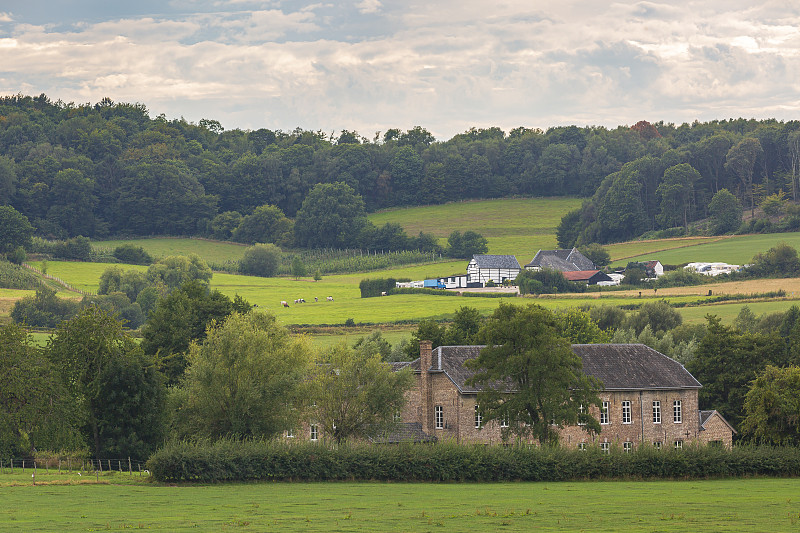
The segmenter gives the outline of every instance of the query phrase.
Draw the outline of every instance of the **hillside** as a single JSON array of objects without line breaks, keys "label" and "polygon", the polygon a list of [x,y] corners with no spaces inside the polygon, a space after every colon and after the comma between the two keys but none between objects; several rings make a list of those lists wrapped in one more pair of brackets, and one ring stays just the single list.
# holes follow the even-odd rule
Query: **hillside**
[{"label": "hillside", "polygon": [[446,243],[447,236],[454,231],[474,230],[487,238],[490,254],[514,254],[523,265],[528,262],[539,249],[551,249],[556,247],[555,230],[561,219],[568,212],[580,206],[581,198],[556,198],[516,198],[455,202],[446,204],[385,210],[369,215],[369,219],[375,224],[396,223],[401,225],[409,235],[415,235],[422,231],[439,237],[442,244]]}]

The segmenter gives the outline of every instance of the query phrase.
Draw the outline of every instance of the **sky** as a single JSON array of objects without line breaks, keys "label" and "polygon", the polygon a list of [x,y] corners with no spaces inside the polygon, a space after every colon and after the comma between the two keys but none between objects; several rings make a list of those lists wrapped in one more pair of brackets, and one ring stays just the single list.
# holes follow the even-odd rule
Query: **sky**
[{"label": "sky", "polygon": [[203,118],[218,120],[225,129],[356,131],[369,139],[390,128],[408,129],[419,124],[441,141],[472,128],[539,128],[572,124],[614,127],[644,120],[677,123],[734,118],[800,120],[800,3],[796,0],[677,0],[663,1],[531,0],[490,2],[469,0],[360,0],[328,2],[233,0],[0,0],[0,94],[48,95],[52,100],[92,104],[107,96],[115,102],[143,103],[153,117],[160,114],[197,123]]}]

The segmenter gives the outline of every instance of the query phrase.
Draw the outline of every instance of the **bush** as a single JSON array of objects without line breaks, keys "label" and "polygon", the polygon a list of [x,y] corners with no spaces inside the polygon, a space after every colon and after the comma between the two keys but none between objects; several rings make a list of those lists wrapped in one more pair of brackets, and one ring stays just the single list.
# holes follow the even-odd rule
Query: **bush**
[{"label": "bush", "polygon": [[542,269],[537,271],[527,270],[523,270],[518,275],[515,281],[519,288],[521,294],[545,294],[575,292],[586,292],[587,288],[586,284],[580,283],[575,283],[568,281],[560,271],[548,269]]},{"label": "bush", "polygon": [[359,284],[361,298],[377,297],[381,296],[384,292],[388,293],[396,289],[396,283],[410,281],[410,279],[381,278],[377,279],[363,279]]},{"label": "bush", "polygon": [[394,446],[354,443],[331,447],[323,443],[224,439],[214,442],[202,442],[172,441],[150,456],[146,466],[158,482],[286,481],[344,481],[363,480],[437,482],[560,481],[598,479],[697,479],[737,476],[800,476],[800,447],[777,448],[764,446],[726,448],[707,446],[688,446],[680,450],[642,446],[627,454],[615,446],[608,455],[592,445],[584,451],[562,447],[461,445],[450,443],[427,445],[402,444]]},{"label": "bush", "polygon": [[139,265],[151,265],[154,259],[146,252],[143,247],[132,244],[124,244],[115,248],[112,255],[121,262],[123,263]]},{"label": "bush", "polygon": [[245,274],[264,277],[270,277],[274,276],[280,263],[282,251],[273,244],[256,244],[255,246],[248,248],[240,262],[240,271]]}]

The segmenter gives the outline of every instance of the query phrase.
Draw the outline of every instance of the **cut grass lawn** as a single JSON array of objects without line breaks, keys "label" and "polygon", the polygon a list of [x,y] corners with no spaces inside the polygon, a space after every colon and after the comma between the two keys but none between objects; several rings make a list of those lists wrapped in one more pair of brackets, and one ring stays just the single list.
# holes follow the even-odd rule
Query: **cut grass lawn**
[{"label": "cut grass lawn", "polygon": [[[218,531],[223,530],[276,531],[431,531],[442,527],[442,531],[655,531],[796,531],[800,524],[800,479],[743,479],[688,481],[444,484],[402,483],[257,483],[196,486],[170,486],[137,482],[139,477],[116,474],[101,477],[102,484],[86,483],[69,485],[47,484],[30,485],[30,476],[18,486],[1,486],[3,504],[0,513],[0,527],[5,531],[78,531],[132,529]],[[47,476],[37,476],[43,483]]]},{"label": "cut grass lawn", "polygon": [[800,248],[800,232],[785,233],[731,236],[727,237],[670,239],[649,241],[636,241],[608,246],[614,266],[624,266],[630,261],[657,259],[663,264],[681,264],[691,262],[725,262],[733,264],[747,264],[751,262],[755,254],[765,251],[779,243],[784,242],[795,248]]},{"label": "cut grass lawn", "polygon": [[446,244],[446,237],[454,231],[474,230],[488,239],[489,254],[514,254],[523,265],[531,259],[539,249],[551,249],[556,247],[555,230],[563,216],[568,212],[580,207],[582,200],[578,198],[520,198],[456,202],[442,205],[415,207],[382,211],[370,215],[369,219],[378,226],[388,222],[400,224],[412,236],[422,231],[434,234]]}]

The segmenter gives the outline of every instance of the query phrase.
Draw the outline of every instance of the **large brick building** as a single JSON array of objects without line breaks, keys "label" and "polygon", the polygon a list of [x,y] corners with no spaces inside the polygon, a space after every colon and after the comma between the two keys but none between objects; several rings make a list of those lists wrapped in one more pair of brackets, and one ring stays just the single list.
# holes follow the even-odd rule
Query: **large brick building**
[{"label": "large brick building", "polygon": [[[578,447],[597,445],[606,449],[613,445],[628,449],[641,443],[657,446],[681,447],[684,443],[697,442],[730,446],[735,431],[717,411],[700,411],[698,405],[698,391],[702,386],[680,363],[646,346],[639,344],[572,345],[573,351],[582,359],[584,372],[600,380],[604,387],[600,394],[603,409],[592,408],[602,427],[600,434],[591,435],[578,426],[560,429],[561,445]],[[420,430],[422,435],[465,443],[502,443],[502,429],[495,421],[483,425],[477,405],[478,388],[466,383],[473,373],[464,366],[464,361],[478,357],[482,346],[442,346],[432,350],[430,341],[421,341],[420,358],[409,363],[394,363],[396,369],[410,367],[416,376],[416,384],[407,394],[407,402],[401,421]]]}]

